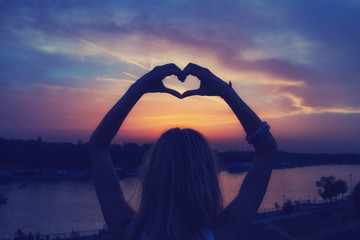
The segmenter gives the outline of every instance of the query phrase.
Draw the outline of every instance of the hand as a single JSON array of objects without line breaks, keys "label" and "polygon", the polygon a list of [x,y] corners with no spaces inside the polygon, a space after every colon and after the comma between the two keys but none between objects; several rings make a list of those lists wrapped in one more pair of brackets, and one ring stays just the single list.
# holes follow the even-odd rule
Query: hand
[{"label": "hand", "polygon": [[165,64],[167,65],[158,66],[146,74],[134,83],[134,84],[139,92],[143,94],[148,93],[155,92],[168,93],[176,97],[181,98],[181,94],[175,90],[169,89],[165,87],[162,81],[165,77],[172,75],[176,75],[181,82],[180,77],[181,79],[182,73],[181,69],[174,64]]},{"label": "hand", "polygon": [[218,96],[222,97],[227,90],[231,88],[228,84],[216,76],[207,69],[192,63],[189,63],[183,70],[181,78],[178,78],[182,81],[184,81],[188,75],[192,75],[196,77],[200,80],[200,85],[199,89],[191,90],[184,92],[180,97],[183,98],[190,96],[196,95],[207,96]]}]

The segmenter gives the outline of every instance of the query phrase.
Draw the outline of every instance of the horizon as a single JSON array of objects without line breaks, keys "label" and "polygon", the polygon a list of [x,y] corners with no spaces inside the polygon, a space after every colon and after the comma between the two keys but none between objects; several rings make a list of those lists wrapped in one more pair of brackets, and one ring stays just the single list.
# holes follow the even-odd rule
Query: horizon
[{"label": "horizon", "polygon": [[[78,141],[49,141],[45,140],[41,137],[24,139],[16,138],[5,138],[0,136],[0,139],[4,139],[6,141],[36,141],[41,138],[41,142],[51,144],[53,143],[58,144],[65,144],[69,143],[75,145],[79,143],[82,144],[88,144],[88,141],[76,140]],[[301,152],[287,151],[282,149],[278,149],[278,152],[281,152],[293,154],[315,154],[323,155],[321,154],[334,155],[360,155],[360,153],[344,152],[333,153],[321,152]],[[221,153],[228,152],[251,152],[255,153],[255,149],[245,149],[233,148],[235,149],[227,148],[221,149],[214,147],[213,148],[211,143],[212,151],[216,151]],[[117,142],[115,141],[111,143],[117,145],[123,145],[127,143],[133,143],[139,145],[137,146],[142,146],[146,144],[154,144],[157,142],[155,141],[153,142],[149,141],[139,142],[129,141]]]},{"label": "horizon", "polygon": [[[226,2],[160,1],[156,8],[151,2],[114,1],[102,2],[91,0],[84,2],[64,2],[54,1],[40,2],[4,1],[0,3],[2,11],[0,25],[0,137],[26,139],[41,137],[44,141],[67,142],[87,142],[91,134],[109,109],[117,102],[129,86],[155,66],[173,62],[182,69],[191,61],[207,68],[220,78],[227,82],[231,79],[233,87],[239,95],[263,120],[268,122],[280,150],[299,153],[351,153],[360,154],[360,83],[359,78],[360,4],[354,1],[294,1],[290,2],[261,0],[246,3],[232,0]],[[245,140],[245,133],[235,116],[221,98],[194,96],[180,100],[170,95],[154,93],[143,96],[128,116],[113,143],[154,141],[167,129],[175,127],[195,129],[205,136],[213,149],[253,149]],[[199,80],[189,76],[183,85],[173,76],[164,79],[165,85],[180,92],[199,87]]]}]

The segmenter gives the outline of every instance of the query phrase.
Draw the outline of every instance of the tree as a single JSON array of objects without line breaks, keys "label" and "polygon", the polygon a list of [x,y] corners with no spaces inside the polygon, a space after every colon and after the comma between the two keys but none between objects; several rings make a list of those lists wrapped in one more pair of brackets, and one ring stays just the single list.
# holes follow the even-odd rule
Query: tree
[{"label": "tree", "polygon": [[360,183],[358,183],[355,187],[352,194],[353,201],[357,214],[360,215]]},{"label": "tree", "polygon": [[335,184],[336,191],[337,193],[342,195],[342,198],[343,196],[347,191],[348,193],[348,188],[347,183],[343,180],[340,179],[336,181]]},{"label": "tree", "polygon": [[340,194],[344,194],[348,191],[348,187],[346,182],[345,181],[340,179],[336,180],[335,176],[330,175],[329,177],[321,177],[320,181],[316,181],[316,186],[322,188],[318,190],[318,194],[325,200],[329,199],[331,201],[335,198]]}]

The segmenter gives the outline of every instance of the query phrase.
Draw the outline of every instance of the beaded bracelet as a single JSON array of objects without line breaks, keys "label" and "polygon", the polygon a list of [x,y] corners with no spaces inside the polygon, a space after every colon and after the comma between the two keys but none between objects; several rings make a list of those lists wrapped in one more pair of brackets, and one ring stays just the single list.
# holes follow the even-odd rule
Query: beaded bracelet
[{"label": "beaded bracelet", "polygon": [[246,140],[247,140],[249,144],[252,144],[256,142],[268,132],[269,132],[270,128],[270,127],[265,120],[262,124],[253,134],[249,135],[246,136]]}]

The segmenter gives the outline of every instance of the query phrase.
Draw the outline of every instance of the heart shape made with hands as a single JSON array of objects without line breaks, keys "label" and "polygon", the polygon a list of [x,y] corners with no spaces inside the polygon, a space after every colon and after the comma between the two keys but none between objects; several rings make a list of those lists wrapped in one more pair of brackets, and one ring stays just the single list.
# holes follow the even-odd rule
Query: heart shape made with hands
[{"label": "heart shape made with hands", "polygon": [[186,77],[185,81],[181,82],[175,75],[172,75],[162,80],[164,85],[166,88],[174,90],[182,94],[187,91],[199,89],[200,85],[200,81],[199,79],[195,77],[190,75]]}]

